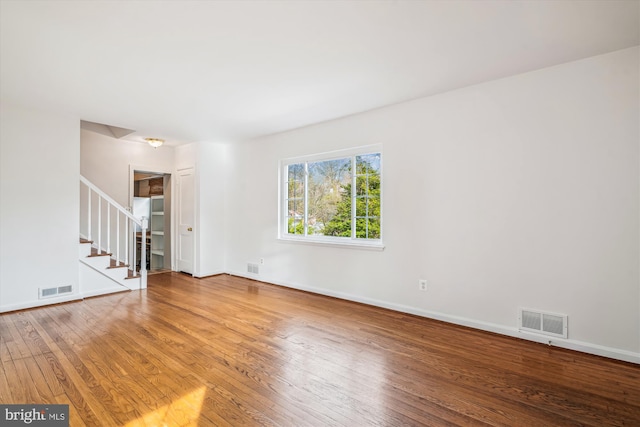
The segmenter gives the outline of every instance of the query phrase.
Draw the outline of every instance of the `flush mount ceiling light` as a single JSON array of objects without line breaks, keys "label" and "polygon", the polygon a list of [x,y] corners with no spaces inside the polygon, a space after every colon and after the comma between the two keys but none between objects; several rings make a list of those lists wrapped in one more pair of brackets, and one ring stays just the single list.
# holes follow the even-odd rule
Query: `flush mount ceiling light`
[{"label": "flush mount ceiling light", "polygon": [[152,138],[148,137],[150,138],[145,138],[145,142],[146,140],[152,147],[156,148],[161,146],[164,142],[164,140],[162,139],[156,138]]}]

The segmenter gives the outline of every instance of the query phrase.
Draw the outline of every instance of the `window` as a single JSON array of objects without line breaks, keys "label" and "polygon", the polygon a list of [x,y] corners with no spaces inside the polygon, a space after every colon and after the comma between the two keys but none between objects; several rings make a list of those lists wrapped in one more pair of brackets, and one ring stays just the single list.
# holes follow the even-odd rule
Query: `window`
[{"label": "window", "polygon": [[358,149],[337,152],[286,160],[281,162],[282,189],[281,193],[280,238],[290,240],[382,247],[381,184],[381,156],[380,147],[367,147]]}]

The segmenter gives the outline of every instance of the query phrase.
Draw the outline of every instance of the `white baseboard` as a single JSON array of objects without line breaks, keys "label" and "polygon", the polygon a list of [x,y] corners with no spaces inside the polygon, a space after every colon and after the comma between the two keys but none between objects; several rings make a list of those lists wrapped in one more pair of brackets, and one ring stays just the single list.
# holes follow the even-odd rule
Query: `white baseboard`
[{"label": "white baseboard", "polygon": [[257,275],[240,272],[229,272],[228,274],[299,290],[365,304],[432,319],[517,338],[581,352],[637,364],[640,364],[640,354],[629,351],[568,339],[556,338],[521,332],[515,327],[510,327],[442,313],[389,302],[326,289],[281,282]]},{"label": "white baseboard", "polygon": [[48,298],[44,300],[36,300],[32,301],[24,302],[17,304],[8,305],[0,306],[0,313],[4,313],[9,312],[34,308],[51,305],[69,302],[82,300],[82,296],[78,294],[73,294],[60,297]]},{"label": "white baseboard", "polygon": [[196,274],[195,273],[193,277],[198,278],[204,278],[219,275],[223,274],[227,274],[227,272],[223,270],[217,270],[215,271],[202,273]]}]

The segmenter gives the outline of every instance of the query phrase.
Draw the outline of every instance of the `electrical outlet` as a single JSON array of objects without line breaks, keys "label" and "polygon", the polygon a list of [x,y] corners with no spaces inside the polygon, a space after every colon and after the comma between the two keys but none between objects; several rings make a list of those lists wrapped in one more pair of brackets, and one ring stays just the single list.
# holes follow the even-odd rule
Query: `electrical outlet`
[{"label": "electrical outlet", "polygon": [[259,264],[260,263],[262,265],[264,265],[264,258],[260,258]]},{"label": "electrical outlet", "polygon": [[419,290],[423,291],[427,291],[427,280],[422,279],[420,280],[419,281]]}]

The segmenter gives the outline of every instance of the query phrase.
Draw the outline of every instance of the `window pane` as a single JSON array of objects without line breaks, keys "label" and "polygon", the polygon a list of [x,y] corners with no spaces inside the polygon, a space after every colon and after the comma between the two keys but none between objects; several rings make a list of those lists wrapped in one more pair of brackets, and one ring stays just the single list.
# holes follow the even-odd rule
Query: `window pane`
[{"label": "window pane", "polygon": [[380,200],[379,195],[374,195],[366,197],[356,197],[356,210],[355,215],[358,217],[380,217]]},{"label": "window pane", "polygon": [[303,204],[299,202],[289,202],[289,208],[290,206],[289,214],[287,217],[287,222],[288,228],[287,232],[290,234],[304,234],[304,223],[303,208]]},{"label": "window pane", "polygon": [[380,239],[380,222],[379,218],[369,218],[368,221],[368,230],[367,228],[368,233],[366,238],[371,239]]},{"label": "window pane", "polygon": [[287,166],[287,213],[286,217],[287,221],[287,234],[304,234],[304,191],[305,163],[299,163],[293,164]]},{"label": "window pane", "polygon": [[380,222],[379,218],[356,218],[356,237],[364,239],[380,239]]},{"label": "window pane", "polygon": [[289,199],[288,202],[288,216],[292,217],[303,218],[304,214],[304,204],[302,199]]},{"label": "window pane", "polygon": [[359,197],[366,196],[369,194],[370,190],[369,176],[367,175],[358,175],[356,178],[356,196]]},{"label": "window pane", "polygon": [[367,234],[367,226],[368,226],[366,218],[356,218],[356,237],[359,238],[366,238]]},{"label": "window pane", "polygon": [[357,173],[356,180],[356,195],[379,195],[380,185],[380,153],[363,156],[356,156],[356,163]]},{"label": "window pane", "polygon": [[290,234],[304,234],[304,223],[302,219],[298,219],[294,217],[289,217],[288,220],[288,231],[286,231]]},{"label": "window pane", "polygon": [[355,212],[356,217],[366,217],[370,216],[369,213],[369,199],[365,197],[358,197],[356,200],[356,214]]},{"label": "window pane", "polygon": [[329,228],[331,233],[343,227],[335,222],[342,222],[346,219],[350,223],[349,215],[345,218],[337,216],[340,210],[344,208],[343,198],[350,197],[350,189],[346,188],[350,181],[350,172],[351,158],[340,159],[309,163],[308,168],[309,172],[308,181],[308,235],[326,235],[328,225],[333,222],[333,226]]},{"label": "window pane", "polygon": [[298,198],[302,199],[304,195],[304,182],[291,181],[289,182],[288,183],[288,197],[289,199]]},{"label": "window pane", "polygon": [[380,160],[382,154],[378,153],[356,156],[356,174],[369,174],[371,173],[379,175],[380,171]]},{"label": "window pane", "polygon": [[380,217],[380,198],[379,194],[372,194],[368,196],[362,196],[356,198],[356,211],[355,213],[357,217]]},{"label": "window pane", "polygon": [[302,181],[304,178],[304,163],[297,163],[299,164],[294,164],[288,165],[288,181]]},{"label": "window pane", "polygon": [[360,156],[356,156],[356,207],[355,212],[356,218],[356,228],[355,233],[357,238],[368,239],[380,239],[380,233],[380,153],[374,153]]},{"label": "window pane", "polygon": [[288,166],[288,173],[287,190],[289,199],[296,198],[304,198],[304,164],[294,164]]}]

